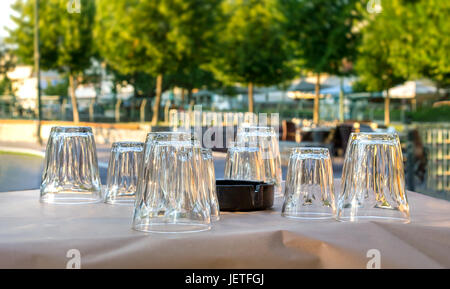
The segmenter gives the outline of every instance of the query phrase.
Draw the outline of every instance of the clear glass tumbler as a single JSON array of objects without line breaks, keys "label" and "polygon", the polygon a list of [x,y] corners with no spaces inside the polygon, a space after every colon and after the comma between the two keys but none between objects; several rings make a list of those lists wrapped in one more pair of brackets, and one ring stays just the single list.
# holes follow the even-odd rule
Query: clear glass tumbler
[{"label": "clear glass tumbler", "polygon": [[334,192],[332,163],[328,149],[324,148],[303,147],[301,148],[296,148],[291,151],[286,180],[284,203],[282,209],[282,216],[303,219],[326,219],[335,218],[336,209]]},{"label": "clear glass tumbler", "polygon": [[227,179],[242,180],[261,181],[265,181],[264,168],[264,164],[259,147],[252,144],[242,146],[238,143],[231,142],[228,148],[225,166],[224,178]]},{"label": "clear glass tumbler", "polygon": [[275,195],[278,197],[282,196],[282,178],[281,161],[278,137],[274,128],[265,126],[259,126],[244,124],[238,128],[236,139],[237,142],[246,144],[253,143],[260,149],[263,162],[264,162],[264,178],[266,182],[275,184]]},{"label": "clear glass tumbler", "polygon": [[216,191],[216,183],[214,165],[212,153],[211,149],[201,149],[201,151],[203,162],[202,164],[203,168],[203,175],[204,181],[202,182],[204,185],[210,206],[211,211],[210,212],[211,217],[212,221],[218,221],[220,218],[220,211],[218,199]]},{"label": "clear glass tumbler", "polygon": [[111,204],[134,204],[139,171],[143,156],[144,143],[140,142],[116,142],[112,144],[111,153],[108,166],[107,184],[105,190],[105,202]]},{"label": "clear glass tumbler", "polygon": [[95,142],[91,127],[52,127],[46,149],[44,169],[40,191],[40,201],[45,203],[66,204],[93,203],[102,201],[101,188]]},{"label": "clear glass tumbler", "polygon": [[409,222],[410,218],[410,210],[406,195],[402,152],[399,139],[397,134],[385,133],[352,133],[347,147],[342,176],[341,191],[337,203],[337,219],[343,221],[381,220],[392,221]]},{"label": "clear glass tumbler", "polygon": [[205,188],[202,166],[203,161],[200,147],[197,141],[193,141],[190,135],[179,135],[175,138],[173,133],[157,133],[148,137],[144,153],[144,159],[137,187],[135,208],[133,219],[133,229],[140,231],[158,233],[176,233],[204,231],[211,229],[210,204]]}]

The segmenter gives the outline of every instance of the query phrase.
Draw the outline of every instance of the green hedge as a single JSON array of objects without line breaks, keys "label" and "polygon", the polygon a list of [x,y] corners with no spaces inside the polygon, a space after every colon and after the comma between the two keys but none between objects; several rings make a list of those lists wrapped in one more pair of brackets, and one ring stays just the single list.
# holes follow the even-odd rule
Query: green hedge
[{"label": "green hedge", "polygon": [[408,114],[411,118],[412,121],[419,122],[450,122],[450,106],[443,106],[439,107],[435,107],[419,108],[414,112],[409,112]]}]

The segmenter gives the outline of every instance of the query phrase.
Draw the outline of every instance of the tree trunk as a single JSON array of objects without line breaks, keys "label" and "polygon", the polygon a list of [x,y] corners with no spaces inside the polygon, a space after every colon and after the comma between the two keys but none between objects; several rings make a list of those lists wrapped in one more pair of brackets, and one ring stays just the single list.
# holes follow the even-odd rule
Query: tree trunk
[{"label": "tree trunk", "polygon": [[188,94],[187,97],[187,101],[189,104],[193,101],[192,96],[193,96],[193,92],[191,88],[188,88],[187,90]]},{"label": "tree trunk", "polygon": [[343,79],[341,76],[340,81],[340,85],[339,102],[339,120],[340,122],[344,122],[345,119],[344,114],[344,94],[343,83]]},{"label": "tree trunk", "polygon": [[390,101],[389,92],[390,91],[386,90],[386,95],[384,103],[385,104],[384,113],[385,111],[384,117],[384,121],[386,126],[390,124]]},{"label": "tree trunk", "polygon": [[72,104],[73,116],[73,121],[74,123],[78,123],[79,121],[79,114],[78,110],[77,101],[75,93],[75,89],[76,85],[75,80],[75,76],[72,74],[70,74],[69,79],[69,87],[71,100]]},{"label": "tree trunk", "polygon": [[183,87],[181,90],[181,102],[183,106],[185,103],[185,90]]},{"label": "tree trunk", "polygon": [[320,91],[320,73],[317,73],[317,75],[315,87],[315,91],[314,106],[313,117],[313,121],[316,125],[317,124],[319,123],[319,109]]},{"label": "tree trunk", "polygon": [[253,84],[251,81],[248,85],[248,110],[249,112],[253,112],[254,111],[253,94]]},{"label": "tree trunk", "polygon": [[144,98],[141,103],[140,108],[140,120],[141,122],[145,122],[145,110],[147,102],[147,98]]},{"label": "tree trunk", "polygon": [[162,85],[163,75],[161,74],[160,73],[157,77],[156,84],[156,91],[155,100],[153,108],[152,125],[152,126],[156,126],[159,118],[159,111],[161,99],[162,89]]},{"label": "tree trunk", "polygon": [[[37,92],[36,105],[38,122],[37,125],[37,140],[39,144],[42,144],[41,131],[42,109],[41,101],[40,70],[40,64],[39,29],[39,1],[35,1],[34,11],[35,15],[34,32],[34,65],[37,83],[37,88],[36,86]],[[7,81],[7,75],[5,72],[5,78]]]}]

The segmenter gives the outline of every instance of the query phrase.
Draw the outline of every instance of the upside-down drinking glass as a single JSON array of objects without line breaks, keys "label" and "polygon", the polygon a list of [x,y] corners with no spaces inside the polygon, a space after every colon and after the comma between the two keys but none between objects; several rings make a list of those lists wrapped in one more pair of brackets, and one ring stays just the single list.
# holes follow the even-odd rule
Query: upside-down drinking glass
[{"label": "upside-down drinking glass", "polygon": [[101,191],[101,184],[99,173],[94,136],[90,127],[52,127],[46,149],[44,169],[40,190],[40,201],[45,203],[66,204],[93,203],[98,202],[102,200]]},{"label": "upside-down drinking glass", "polygon": [[114,142],[112,146],[108,169],[107,183],[105,191],[105,202],[111,204],[134,204],[135,200],[135,195],[139,171],[142,160],[143,154],[144,143],[140,142]]},{"label": "upside-down drinking glass", "polygon": [[250,124],[244,124],[238,128],[236,140],[239,143],[254,143],[260,149],[262,158],[264,165],[264,178],[266,182],[275,184],[275,195],[279,197],[282,196],[282,180],[281,159],[279,149],[279,143],[277,133],[273,127],[249,125]]},{"label": "upside-down drinking glass", "polygon": [[173,233],[205,231],[211,229],[210,204],[204,186],[201,149],[197,141],[193,141],[189,134],[159,133],[148,135],[144,152],[144,160],[141,167],[141,173],[138,183],[133,221],[133,228],[139,231],[159,233]]},{"label": "upside-down drinking glass", "polygon": [[296,148],[291,151],[288,168],[285,187],[284,203],[282,209],[282,216],[303,219],[325,219],[334,218],[336,212],[333,182],[333,175],[331,159],[328,149],[324,148],[303,147],[301,148]]},{"label": "upside-down drinking glass", "polygon": [[238,143],[234,142],[230,142],[227,153],[226,160],[224,178],[227,179],[242,180],[261,181],[265,181],[264,170],[264,162],[263,162],[260,149],[255,145],[251,144],[247,145],[242,145]]},{"label": "upside-down drinking glass", "polygon": [[409,222],[410,218],[410,211],[405,190],[405,185],[403,161],[401,148],[399,139],[397,134],[385,133],[352,133],[347,148],[344,164],[342,178],[341,191],[337,201],[337,219],[343,221],[379,220]]},{"label": "upside-down drinking glass", "polygon": [[204,179],[203,183],[204,185],[204,189],[206,190],[206,194],[208,198],[210,206],[210,213],[212,221],[218,221],[220,218],[220,212],[218,199],[216,191],[216,185],[214,165],[212,153],[211,149],[201,149],[201,152],[203,161],[202,165],[203,171],[202,175]]}]

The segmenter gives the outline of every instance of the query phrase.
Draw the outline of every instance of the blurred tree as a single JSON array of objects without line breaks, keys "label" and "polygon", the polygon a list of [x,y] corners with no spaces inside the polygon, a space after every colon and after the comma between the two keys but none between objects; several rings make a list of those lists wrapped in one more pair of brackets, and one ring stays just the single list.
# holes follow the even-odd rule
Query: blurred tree
[{"label": "blurred tree", "polygon": [[304,68],[316,74],[316,81],[313,119],[315,124],[319,121],[320,73],[328,73],[336,75],[344,75],[350,73],[351,69],[351,65],[356,55],[356,48],[359,41],[359,31],[354,29],[354,25],[361,20],[361,15],[358,11],[362,1],[354,0],[310,0],[306,1],[300,0],[280,0],[283,8],[283,11],[289,21],[286,22],[286,29],[288,32],[295,57],[300,59],[300,65]]},{"label": "blurred tree", "polygon": [[295,75],[291,64],[288,44],[283,25],[286,20],[279,6],[279,1],[273,0],[225,0],[222,5],[224,20],[218,27],[220,35],[214,57],[208,67],[214,73],[217,78],[226,83],[243,83],[248,85],[248,111],[253,112],[253,85],[274,85],[291,78]]},{"label": "blurred tree", "polygon": [[180,65],[179,69],[174,73],[170,74],[168,77],[170,87],[175,86],[183,88],[182,97],[185,99],[184,90],[187,90],[187,104],[192,100],[192,93],[195,88],[217,89],[222,87],[222,83],[214,77],[213,73],[207,70],[203,69],[198,66],[186,66]]},{"label": "blurred tree", "polygon": [[392,52],[390,43],[392,38],[393,28],[390,23],[391,19],[385,15],[387,9],[383,1],[383,11],[379,14],[365,14],[365,20],[364,25],[361,29],[363,35],[361,44],[358,49],[359,53],[355,68],[360,78],[360,86],[365,86],[367,90],[377,92],[382,91],[386,91],[385,102],[385,124],[388,125],[390,121],[389,109],[390,101],[388,89],[395,85],[404,82],[405,78],[395,71],[389,60],[392,56]]},{"label": "blurred tree", "polygon": [[[73,109],[73,118],[74,122],[79,122],[79,118],[77,102],[75,94],[78,78],[82,75],[83,71],[91,66],[91,58],[94,53],[92,38],[92,33],[95,10],[94,1],[88,0],[80,0],[81,8],[80,13],[70,13],[66,1],[54,0],[39,0],[40,53],[40,64],[43,69],[54,69],[67,74],[69,78],[70,93]],[[33,64],[34,14],[33,5],[35,0],[18,0],[12,7],[19,16],[11,16],[17,27],[14,29],[9,29],[10,37],[6,40],[10,43],[17,45],[16,53],[19,59],[22,63],[29,64]]]},{"label": "blurred tree", "polygon": [[450,47],[450,22],[448,18],[450,14],[450,1],[430,0],[420,0],[414,1],[398,0],[382,1],[383,11],[377,18],[390,28],[382,32],[389,41],[390,51],[389,61],[398,74],[412,80],[420,78],[428,78],[434,81],[438,87],[450,85],[450,59],[449,55]]},{"label": "blurred tree", "polygon": [[69,89],[69,82],[67,78],[66,78],[62,81],[52,85],[50,85],[43,90],[44,95],[52,95],[59,96],[63,98],[67,98]]},{"label": "blurred tree", "polygon": [[5,95],[11,95],[12,93],[12,84],[10,80],[11,79],[5,78],[0,78],[0,96]]},{"label": "blurred tree", "polygon": [[389,123],[390,119],[389,112],[389,98],[388,89],[409,79],[428,78],[436,82],[438,87],[450,85],[450,60],[449,56],[450,46],[450,23],[447,18],[450,13],[450,2],[434,0],[417,0],[413,1],[403,0],[382,1],[382,11],[378,14],[366,14],[363,30],[363,41],[359,50],[361,54],[358,58],[357,69],[362,80],[370,91],[386,91],[385,104],[385,122]]},{"label": "blurred tree", "polygon": [[7,73],[12,70],[15,66],[16,59],[12,53],[11,49],[8,48],[4,43],[0,43],[0,95],[8,95],[6,94],[12,95],[13,93],[11,80],[8,78]]},{"label": "blurred tree", "polygon": [[112,74],[113,78],[114,88],[112,89],[116,90],[117,85],[121,86],[128,85],[128,84],[132,86],[134,91],[134,97],[138,98],[154,96],[155,86],[155,79],[150,75],[144,72],[135,72],[131,74],[123,74],[111,68],[108,68],[108,72]]},{"label": "blurred tree", "polygon": [[361,92],[367,92],[368,90],[367,85],[364,81],[358,80],[352,84],[352,92],[356,93]]},{"label": "blurred tree", "polygon": [[179,62],[177,70],[169,76],[171,86],[177,86],[187,90],[188,96],[188,102],[191,100],[193,88],[206,88],[213,89],[221,86],[220,81],[216,80],[212,72],[205,69],[206,64],[210,62],[214,55],[215,44],[220,36],[217,23],[221,23],[224,19],[220,7],[222,0],[213,0],[209,1],[199,0],[190,0],[190,10],[184,12],[184,16],[177,20],[177,24],[182,34],[187,36],[189,49],[185,49]]},{"label": "blurred tree", "polygon": [[114,1],[98,0],[98,7],[96,35],[100,52],[108,64],[123,75],[143,72],[156,77],[156,89],[152,121],[155,126],[159,117],[159,111],[163,86],[163,75],[178,72],[181,64],[186,65],[189,69],[196,68],[204,61],[209,41],[215,35],[209,30],[214,27],[215,9],[220,0],[207,1],[199,0],[120,0]]}]

